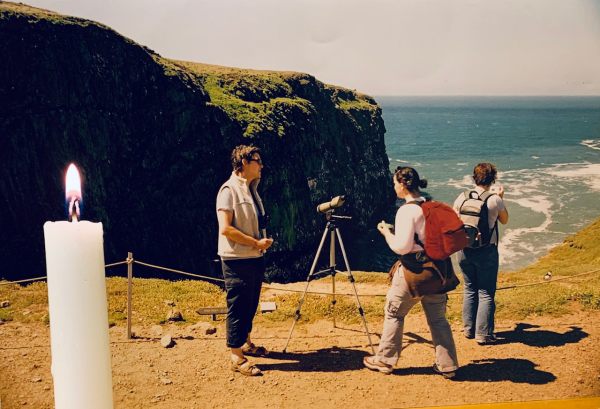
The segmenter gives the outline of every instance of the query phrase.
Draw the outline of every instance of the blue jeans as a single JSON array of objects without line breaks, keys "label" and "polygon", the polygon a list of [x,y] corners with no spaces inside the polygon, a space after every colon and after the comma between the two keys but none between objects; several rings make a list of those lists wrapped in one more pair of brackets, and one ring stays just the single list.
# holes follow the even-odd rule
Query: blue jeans
[{"label": "blue jeans", "polygon": [[463,273],[464,283],[463,320],[464,335],[469,338],[475,337],[478,341],[486,341],[494,336],[495,293],[496,291],[499,262],[497,246],[492,245],[476,249],[466,249],[458,253],[458,262]]}]

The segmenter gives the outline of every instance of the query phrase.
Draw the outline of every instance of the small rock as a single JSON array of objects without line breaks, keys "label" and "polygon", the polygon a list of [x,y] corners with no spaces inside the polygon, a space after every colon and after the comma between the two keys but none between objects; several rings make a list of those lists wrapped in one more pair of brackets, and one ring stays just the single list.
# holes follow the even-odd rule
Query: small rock
[{"label": "small rock", "polygon": [[232,375],[229,379],[229,381],[234,381],[235,379],[234,375],[233,377]]},{"label": "small rock", "polygon": [[169,321],[173,322],[178,321],[183,321],[183,317],[181,313],[178,309],[172,308],[167,315],[166,320]]},{"label": "small rock", "polygon": [[9,300],[5,300],[0,302],[0,308],[5,308],[10,306],[10,302]]},{"label": "small rock", "polygon": [[196,332],[196,331],[202,334],[209,335],[214,334],[217,332],[217,328],[210,324],[205,322],[198,322],[198,323],[191,325],[189,328],[190,331]]},{"label": "small rock", "polygon": [[168,306],[172,306],[171,307],[175,306],[175,302],[171,300],[164,300],[164,304]]},{"label": "small rock", "polygon": [[31,379],[31,382],[34,383],[41,382],[42,380],[42,378],[40,377],[35,377]]},{"label": "small rock", "polygon": [[174,346],[175,344],[175,342],[170,334],[168,334],[162,337],[160,342],[162,347],[166,348],[170,348]]},{"label": "small rock", "polygon": [[50,386],[46,385],[46,387],[45,385],[43,389],[46,391],[48,391],[52,388]]},{"label": "small rock", "polygon": [[167,378],[164,377],[160,379],[162,384],[167,385],[169,385],[173,383],[173,381],[168,378]]}]

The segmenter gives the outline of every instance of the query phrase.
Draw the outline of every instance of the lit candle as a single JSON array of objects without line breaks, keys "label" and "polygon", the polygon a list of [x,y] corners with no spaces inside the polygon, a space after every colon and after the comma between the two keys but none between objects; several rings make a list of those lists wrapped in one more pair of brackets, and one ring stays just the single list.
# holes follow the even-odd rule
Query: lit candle
[{"label": "lit candle", "polygon": [[67,171],[66,182],[66,199],[69,204],[69,219],[72,221],[46,222],[44,226],[52,358],[51,371],[53,376],[55,409],[77,408],[104,409],[113,407],[111,361],[108,328],[108,321],[103,244],[103,231],[102,224],[79,220],[79,203],[81,199],[81,182],[76,168],[72,163]]}]

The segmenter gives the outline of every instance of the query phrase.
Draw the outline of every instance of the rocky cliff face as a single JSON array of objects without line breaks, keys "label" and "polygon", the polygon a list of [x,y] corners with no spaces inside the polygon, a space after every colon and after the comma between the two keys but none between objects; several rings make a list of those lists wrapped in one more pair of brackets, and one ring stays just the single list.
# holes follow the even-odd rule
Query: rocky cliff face
[{"label": "rocky cliff face", "polygon": [[209,270],[216,253],[217,227],[214,206],[215,193],[231,171],[229,155],[233,145],[250,142],[261,147],[266,164],[261,189],[271,219],[269,231],[277,243],[270,255],[271,279],[287,280],[304,278],[324,226],[323,216],[315,214],[315,205],[341,193],[350,197],[344,213],[355,217],[345,238],[351,248],[353,239],[378,220],[393,201],[383,137],[384,127],[380,109],[372,98],[322,83],[308,74],[242,70],[167,60],[97,23],[5,2],[0,4],[0,227],[0,277],[12,279],[45,274],[42,225],[47,220],[65,220],[64,193],[64,172],[69,162],[74,161],[83,172],[83,219],[103,222],[105,234],[105,255],[107,262],[125,259],[126,251],[132,251],[137,259],[204,274]]}]

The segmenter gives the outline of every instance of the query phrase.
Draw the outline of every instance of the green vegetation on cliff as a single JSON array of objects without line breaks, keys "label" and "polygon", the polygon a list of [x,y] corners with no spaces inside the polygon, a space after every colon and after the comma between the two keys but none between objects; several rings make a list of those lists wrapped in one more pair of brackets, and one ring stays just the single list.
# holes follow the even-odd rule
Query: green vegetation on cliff
[{"label": "green vegetation on cliff", "polygon": [[[186,69],[196,75],[209,95],[212,103],[224,109],[226,113],[241,123],[244,128],[244,136],[254,136],[264,132],[275,132],[279,137],[283,137],[288,129],[296,124],[293,122],[294,112],[307,116],[315,113],[315,107],[308,98],[317,94],[317,90],[326,92],[332,95],[337,107],[343,111],[359,110],[374,111],[379,108],[372,98],[343,88],[320,83],[313,77],[307,74],[295,72],[242,69],[182,61],[173,61],[165,60],[165,67],[173,64]],[[305,91],[313,89],[313,93]]]}]

